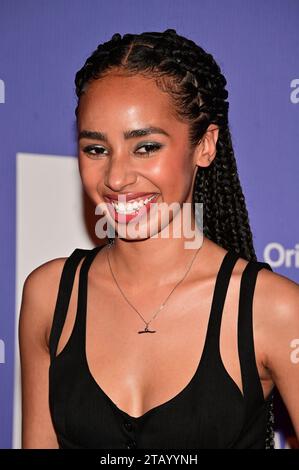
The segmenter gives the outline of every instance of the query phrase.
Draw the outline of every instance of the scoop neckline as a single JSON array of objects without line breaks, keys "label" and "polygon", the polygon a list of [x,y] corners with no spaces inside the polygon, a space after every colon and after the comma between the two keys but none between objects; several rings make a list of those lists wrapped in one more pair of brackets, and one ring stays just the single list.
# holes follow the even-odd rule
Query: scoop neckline
[{"label": "scoop neckline", "polygon": [[[218,270],[213,290],[208,322],[205,334],[204,345],[194,373],[186,385],[177,393],[169,399],[151,408],[141,415],[137,416],[133,416],[128,413],[117,406],[116,404],[108,395],[97,381],[91,372],[88,362],[86,347],[86,332],[88,297],[88,274],[91,266],[95,259],[98,252],[108,244],[102,246],[98,246],[91,250],[85,259],[86,263],[90,255],[92,258],[85,273],[84,283],[86,296],[85,308],[85,312],[81,312],[85,319],[84,326],[85,324],[83,352],[84,367],[91,381],[96,388],[105,398],[114,409],[132,421],[140,421],[162,409],[166,408],[174,403],[183,399],[185,395],[199,376],[204,360],[205,355],[207,350],[209,334],[212,327],[213,310],[213,306],[215,302],[216,294],[220,286],[219,285],[220,274],[223,270],[227,259],[233,255],[232,250],[228,250],[223,257]],[[228,373],[222,361],[221,355],[220,354],[221,366],[228,379],[236,390],[238,397],[244,402],[244,396],[239,387]],[[78,292],[78,297],[83,293]],[[82,269],[84,262],[83,262],[80,269]]]}]

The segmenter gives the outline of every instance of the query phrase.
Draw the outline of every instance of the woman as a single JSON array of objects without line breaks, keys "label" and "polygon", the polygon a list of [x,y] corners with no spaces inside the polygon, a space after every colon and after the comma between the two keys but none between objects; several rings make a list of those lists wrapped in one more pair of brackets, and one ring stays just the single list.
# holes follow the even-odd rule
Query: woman
[{"label": "woman", "polygon": [[[38,267],[27,278],[24,285],[20,321],[20,337],[23,389],[23,448],[29,448],[204,448],[273,448],[272,392],[277,385],[287,407],[297,433],[299,429],[298,395],[299,367],[291,359],[291,340],[299,337],[298,284],[271,271],[270,265],[256,260],[245,202],[239,180],[229,131],[226,81],[213,57],[191,41],[169,29],[162,33],[114,34],[111,40],[99,46],[76,75],[79,166],[84,189],[95,205],[104,205],[108,222],[116,228],[114,243],[89,250],[76,249],[68,258],[55,259]],[[165,223],[165,211],[152,213],[146,210],[163,204],[191,205],[191,222],[196,234],[203,235],[198,248],[185,249],[186,235],[162,237],[169,228],[185,226],[179,210],[169,211],[170,219]],[[135,217],[143,233],[135,238],[124,230]],[[195,202],[203,204],[203,229],[195,224]],[[159,222],[155,229],[149,224],[154,216]]]}]

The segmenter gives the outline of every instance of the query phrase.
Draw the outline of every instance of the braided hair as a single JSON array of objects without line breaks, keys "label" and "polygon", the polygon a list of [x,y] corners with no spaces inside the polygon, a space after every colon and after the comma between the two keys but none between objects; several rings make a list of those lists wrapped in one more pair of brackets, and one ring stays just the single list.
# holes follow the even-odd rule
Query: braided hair
[{"label": "braided hair", "polygon": [[[191,40],[177,34],[174,29],[168,29],[163,32],[145,32],[141,34],[126,34],[122,37],[119,33],[115,33],[110,40],[99,45],[76,74],[75,83],[78,100],[75,113],[78,117],[80,97],[85,91],[91,81],[102,78],[115,71],[127,76],[139,74],[154,79],[158,87],[169,95],[177,119],[189,123],[189,142],[191,148],[197,145],[210,124],[215,124],[219,130],[216,146],[216,156],[208,167],[199,167],[195,179],[192,203],[203,203],[204,210],[203,231],[205,236],[227,250],[233,250],[246,260],[257,261],[245,200],[239,179],[229,126],[228,117],[229,102],[227,101],[228,93],[225,87],[227,82],[214,58]],[[265,449],[274,448],[273,413],[273,396],[270,401]]]}]

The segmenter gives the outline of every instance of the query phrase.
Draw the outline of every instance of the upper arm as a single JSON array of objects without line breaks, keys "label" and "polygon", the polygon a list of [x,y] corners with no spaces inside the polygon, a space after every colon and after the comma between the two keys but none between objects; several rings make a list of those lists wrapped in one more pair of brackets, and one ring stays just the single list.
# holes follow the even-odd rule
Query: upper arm
[{"label": "upper arm", "polygon": [[24,282],[22,295],[19,324],[19,336],[22,388],[22,448],[59,448],[50,414],[48,397],[49,393],[48,379],[50,360],[47,342],[47,333],[52,323],[59,285],[60,278],[65,260],[64,258],[59,258],[41,265],[29,274]]},{"label": "upper arm", "polygon": [[259,308],[262,319],[263,340],[264,348],[264,362],[271,375],[273,381],[278,389],[287,409],[293,424],[298,440],[299,438],[299,285],[291,280],[276,273],[264,270],[261,270],[258,276],[256,285]]}]

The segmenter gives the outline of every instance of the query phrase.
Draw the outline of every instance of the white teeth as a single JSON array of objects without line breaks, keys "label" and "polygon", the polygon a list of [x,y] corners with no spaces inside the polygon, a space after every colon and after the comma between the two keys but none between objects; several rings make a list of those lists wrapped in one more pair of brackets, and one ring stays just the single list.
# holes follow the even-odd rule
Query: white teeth
[{"label": "white teeth", "polygon": [[125,204],[123,203],[119,203],[118,207],[120,211],[124,211],[126,208]]},{"label": "white teeth", "polygon": [[118,213],[125,214],[131,214],[140,209],[154,198],[156,197],[156,195],[152,195],[152,196],[143,200],[138,201],[130,202],[126,204],[122,202],[116,203],[118,202],[112,201],[112,204],[114,208]]}]

